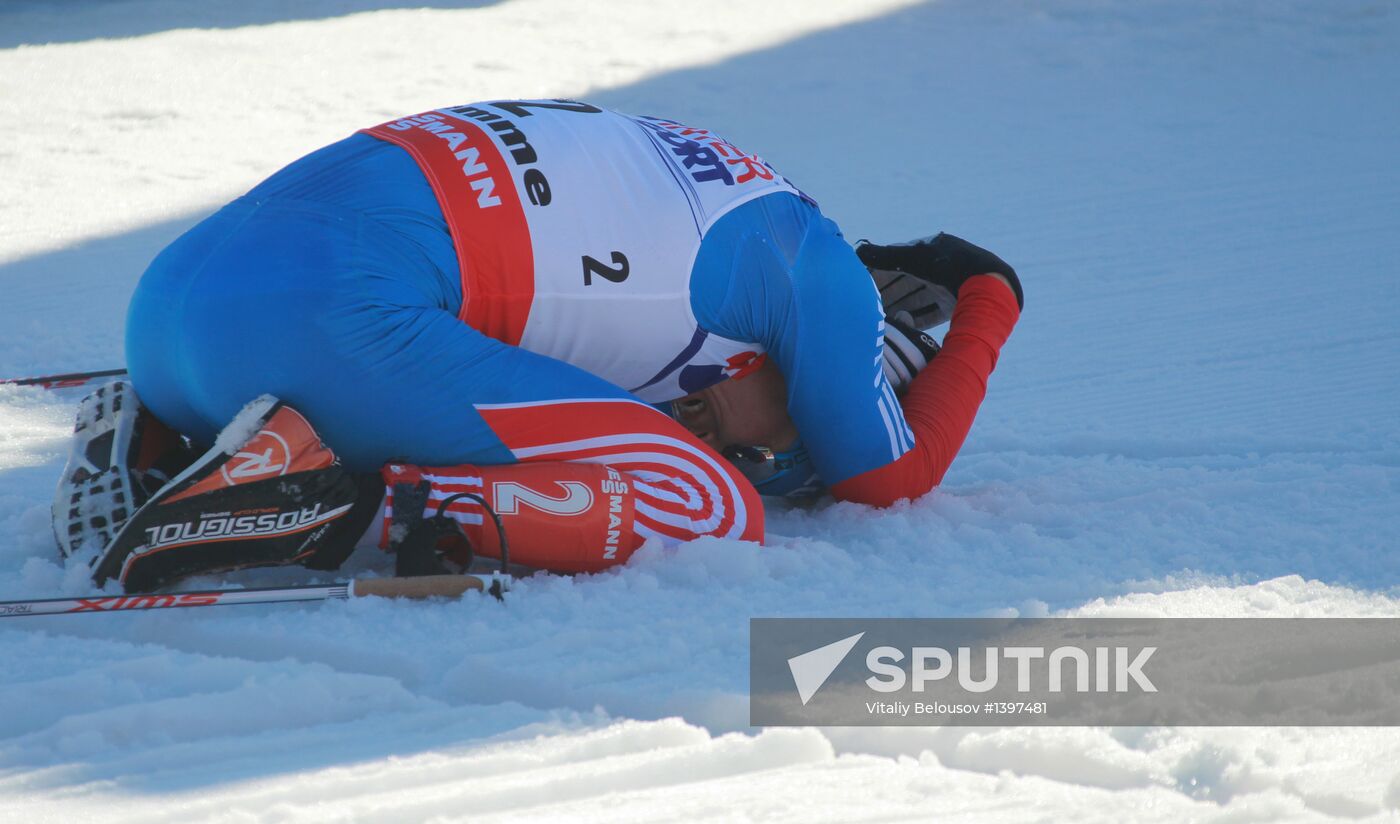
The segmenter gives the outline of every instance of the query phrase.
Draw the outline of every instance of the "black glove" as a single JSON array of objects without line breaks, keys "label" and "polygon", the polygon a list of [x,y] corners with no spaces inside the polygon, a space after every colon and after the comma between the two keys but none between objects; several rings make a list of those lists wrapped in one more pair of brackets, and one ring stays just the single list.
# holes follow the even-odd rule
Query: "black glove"
[{"label": "black glove", "polygon": [[885,320],[884,345],[882,365],[886,377],[898,396],[902,396],[914,379],[940,351],[939,343],[927,333],[921,332],[899,318],[887,316]]},{"label": "black glove", "polygon": [[860,241],[854,250],[876,281],[887,315],[905,318],[917,329],[927,329],[950,320],[959,290],[968,279],[979,274],[994,273],[1003,275],[1011,286],[1019,307],[1023,308],[1022,288],[1014,269],[993,253],[948,233],[941,233],[931,238],[925,238],[904,244],[880,245]]}]

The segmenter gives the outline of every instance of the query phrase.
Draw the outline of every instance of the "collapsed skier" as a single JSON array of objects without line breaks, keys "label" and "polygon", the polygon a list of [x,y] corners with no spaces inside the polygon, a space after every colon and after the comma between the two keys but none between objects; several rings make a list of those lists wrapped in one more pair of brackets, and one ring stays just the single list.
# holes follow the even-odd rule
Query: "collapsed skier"
[{"label": "collapsed skier", "polygon": [[[969,430],[999,352],[1020,313],[1021,291],[1015,272],[993,254],[947,234],[900,246],[849,245],[812,201],[765,162],[709,132],[663,119],[621,115],[574,100],[485,102],[433,111],[367,129],[298,160],[181,236],[158,256],[139,282],[127,316],[127,357],[132,384],[152,416],[142,414],[128,385],[85,400],[74,454],[55,503],[56,530],[66,554],[85,542],[105,547],[95,563],[98,583],[117,577],[128,590],[155,588],[185,574],[289,562],[334,569],[366,532],[392,547],[389,522],[413,523],[443,510],[483,556],[500,551],[490,518],[500,516],[516,563],[557,571],[592,571],[622,562],[648,538],[672,543],[706,535],[762,541],[762,496],[830,495],[878,506],[921,495],[940,481]],[[162,422],[210,451],[169,465]],[[921,331],[952,319],[941,348]]]}]

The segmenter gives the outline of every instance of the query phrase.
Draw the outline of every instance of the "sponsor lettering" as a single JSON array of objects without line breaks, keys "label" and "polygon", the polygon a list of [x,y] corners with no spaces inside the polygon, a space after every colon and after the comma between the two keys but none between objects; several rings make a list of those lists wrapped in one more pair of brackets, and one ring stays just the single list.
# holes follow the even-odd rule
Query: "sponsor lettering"
[{"label": "sponsor lettering", "polygon": [[726,186],[741,185],[752,180],[772,181],[777,173],[764,161],[756,155],[747,153],[708,130],[692,128],[676,122],[658,118],[644,117],[637,120],[651,129],[689,173],[696,182],[722,181]]},{"label": "sponsor lettering", "polygon": [[[514,121],[478,106],[460,106],[447,109],[455,114],[478,122],[491,129],[506,148],[513,163],[517,166],[528,166],[538,162],[538,155],[525,134]],[[538,168],[525,170],[522,175],[523,188],[529,201],[536,206],[547,206],[552,200],[552,193],[546,176]],[[532,113],[508,103],[495,104],[497,108],[514,113],[519,117],[528,117]],[[473,189],[478,186],[473,182]]]},{"label": "sponsor lettering", "polygon": [[263,514],[245,514],[233,515],[221,513],[212,516],[202,515],[190,521],[168,523],[146,529],[146,552],[177,545],[231,538],[258,538],[298,531],[311,525],[336,518],[350,509],[350,504],[322,513],[322,505],[319,501],[310,507],[284,512],[274,511]]},{"label": "sponsor lettering", "polygon": [[480,160],[481,149],[470,145],[460,148],[469,141],[469,136],[449,123],[444,115],[433,112],[403,119],[387,126],[396,132],[419,128],[445,141],[457,160],[462,161],[461,171],[473,191],[477,192],[477,207],[483,209],[501,205],[501,199],[494,194],[497,184],[487,165]]},{"label": "sponsor lettering", "polygon": [[223,593],[192,593],[177,595],[141,595],[78,599],[78,606],[68,612],[105,611],[182,607],[211,606],[218,603]]},{"label": "sponsor lettering", "polygon": [[608,496],[608,510],[609,520],[603,550],[603,559],[615,559],[620,546],[621,528],[622,520],[621,516],[623,496],[628,493],[629,485],[615,469],[607,468],[607,478],[601,484],[601,492]]},{"label": "sponsor lettering", "polygon": [[[402,131],[420,129],[434,135],[447,143],[455,158],[461,162],[461,171],[471,189],[477,193],[477,206],[483,209],[498,206],[503,201],[495,194],[498,183],[485,163],[481,161],[481,148],[470,144],[470,137],[442,114],[428,113],[403,119],[388,125],[391,130]],[[538,162],[538,154],[516,122],[479,106],[459,106],[446,109],[455,115],[478,122],[493,132],[505,147],[515,166],[530,166]],[[537,167],[524,170],[522,177],[523,189],[529,201],[536,206],[547,206],[552,200],[552,193],[548,179]],[[526,106],[584,112],[598,112],[602,110],[584,104],[556,103],[552,104],[523,101],[503,101],[490,105],[521,117],[529,117],[532,113],[525,110]]]}]

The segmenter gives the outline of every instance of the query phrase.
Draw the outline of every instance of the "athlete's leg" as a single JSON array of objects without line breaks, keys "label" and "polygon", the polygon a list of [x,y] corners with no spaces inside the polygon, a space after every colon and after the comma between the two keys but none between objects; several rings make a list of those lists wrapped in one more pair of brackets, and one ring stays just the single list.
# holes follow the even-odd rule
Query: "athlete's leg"
[{"label": "athlete's leg", "polygon": [[192,386],[205,381],[190,369],[189,349],[195,341],[188,333],[186,304],[192,290],[197,291],[209,260],[254,211],[252,204],[236,201],[183,234],[156,257],[139,281],[127,310],[125,336],[126,359],[132,382],[146,406],[166,424],[199,441],[208,443],[223,426],[207,419],[191,406]]},{"label": "athlete's leg", "polygon": [[[516,552],[515,560],[551,569],[591,569],[622,561],[647,536],[679,541],[706,534],[760,541],[763,509],[750,484],[722,459],[667,416],[612,385],[573,366],[486,338],[414,291],[411,268],[420,263],[395,252],[395,243],[372,223],[318,207],[275,201],[261,204],[214,243],[202,244],[199,255],[170,254],[153,266],[152,284],[180,280],[161,268],[176,263],[188,268],[183,299],[172,308],[171,337],[182,345],[178,358],[153,357],[144,343],[132,348],[133,376],[149,407],[193,436],[208,439],[250,399],[268,391],[302,411],[349,467],[370,471],[389,460],[436,466],[471,465],[453,477],[483,477],[481,488],[491,495],[491,466],[547,462],[593,463],[599,507],[612,507],[608,471],[624,475],[626,525],[600,520],[587,544],[596,556],[551,557],[543,541],[535,558]],[[503,488],[530,509],[530,483],[502,475]],[[148,313],[147,280],[143,279],[131,316]],[[561,495],[565,487],[545,485],[534,502]],[[467,521],[479,518],[463,500],[451,508]],[[619,550],[606,533],[620,530]]]},{"label": "athlete's leg", "polygon": [[[630,397],[589,398],[480,405],[478,411],[520,462],[506,465],[465,465],[420,468],[424,478],[432,483],[428,516],[440,507],[465,526],[474,543],[495,558],[496,536],[479,502],[457,493],[484,495],[506,524],[514,561],[557,571],[594,571],[623,561],[648,538],[673,543],[707,535],[751,541],[763,540],[763,506],[751,484],[728,463],[663,413]],[[386,501],[386,525],[394,503],[391,495]],[[522,554],[520,535],[527,536]]]},{"label": "athlete's leg", "polygon": [[[558,571],[591,571],[623,561],[648,537],[672,543],[706,535],[757,541],[763,539],[762,505],[750,483],[725,460],[666,415],[611,384],[570,365],[489,339],[444,312],[434,310],[415,317],[415,335],[396,349],[373,380],[378,391],[396,394],[407,406],[436,410],[434,419],[411,431],[396,431],[398,454],[435,467],[424,470],[432,483],[434,508],[458,492],[481,493],[501,514],[513,539],[514,561]],[[491,554],[495,537],[489,525],[482,530],[482,508],[472,498],[458,498],[447,511],[466,526],[475,543]],[[424,357],[424,353],[461,365],[428,381],[406,380],[395,361]],[[396,428],[397,422],[355,415],[358,426]]]}]

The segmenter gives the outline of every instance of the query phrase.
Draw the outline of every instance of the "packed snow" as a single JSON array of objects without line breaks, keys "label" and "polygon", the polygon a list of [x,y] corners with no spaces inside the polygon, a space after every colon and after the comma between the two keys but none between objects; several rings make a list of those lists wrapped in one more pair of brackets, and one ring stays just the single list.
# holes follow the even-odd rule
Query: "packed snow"
[{"label": "packed snow", "polygon": [[[758,616],[1400,616],[1400,271],[1400,6],[1377,0],[866,0],[665,1],[225,0],[21,0],[0,9],[0,378],[121,366],[124,305],[146,262],[181,231],[301,153],[392,116],[491,97],[567,96],[706,126],[766,158],[821,202],[852,238],[898,241],[947,229],[990,247],[1018,267],[1028,300],[971,436],[940,490],[885,512],[843,503],[772,512],[766,549],[717,540],[643,550],[625,567],[594,576],[527,578],[508,601],[406,603],[381,600],[3,620],[0,635],[0,821],[770,820],[775,821],[1320,821],[1400,818],[1400,731],[1384,728],[750,728],[747,724],[748,618]],[[86,595],[92,584],[58,562],[47,513],[78,401],[73,393],[0,385],[0,599]],[[263,585],[331,580],[287,568],[201,579],[193,585]],[[391,561],[371,550],[353,556],[346,574],[387,574]]]}]

